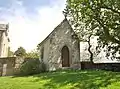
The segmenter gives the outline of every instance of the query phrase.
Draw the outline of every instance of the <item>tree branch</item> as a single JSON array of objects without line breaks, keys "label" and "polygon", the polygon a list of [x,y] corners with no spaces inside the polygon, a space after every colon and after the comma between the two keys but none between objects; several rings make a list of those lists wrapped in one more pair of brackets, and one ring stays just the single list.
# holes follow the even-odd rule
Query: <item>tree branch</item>
[{"label": "tree branch", "polygon": [[90,39],[92,35],[91,33],[89,37],[88,38],[88,42],[87,40],[89,47],[88,46],[88,51],[90,54],[90,62],[93,63],[93,52],[92,54],[91,47],[92,47],[90,43]]},{"label": "tree branch", "polygon": [[96,15],[96,17],[94,18],[103,28],[105,35],[109,41],[110,40],[112,42],[119,44],[120,44],[120,40],[118,40],[114,37],[111,35],[110,36],[109,29],[105,26],[104,25],[104,21],[103,23],[102,19],[97,18],[100,17]]}]

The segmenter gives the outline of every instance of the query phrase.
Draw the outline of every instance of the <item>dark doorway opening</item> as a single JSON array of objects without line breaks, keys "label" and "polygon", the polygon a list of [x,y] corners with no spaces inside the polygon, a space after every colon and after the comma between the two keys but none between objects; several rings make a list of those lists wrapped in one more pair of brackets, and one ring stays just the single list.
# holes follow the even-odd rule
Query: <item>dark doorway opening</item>
[{"label": "dark doorway opening", "polygon": [[69,58],[69,50],[67,46],[65,46],[63,47],[61,52],[62,56],[61,59],[62,57],[62,67],[70,67]]}]

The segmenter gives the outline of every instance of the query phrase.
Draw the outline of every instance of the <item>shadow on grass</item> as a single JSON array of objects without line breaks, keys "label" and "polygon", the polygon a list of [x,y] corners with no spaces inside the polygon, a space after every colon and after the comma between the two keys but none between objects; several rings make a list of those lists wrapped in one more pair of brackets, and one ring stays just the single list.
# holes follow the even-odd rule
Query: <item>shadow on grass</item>
[{"label": "shadow on grass", "polygon": [[71,88],[69,89],[97,89],[101,87],[107,87],[105,86],[109,85],[114,82],[119,81],[120,81],[120,73],[114,72],[116,73],[105,71],[94,71],[90,70],[92,71],[88,70],[90,71],[61,71],[53,72],[43,73],[38,75],[34,75],[33,77],[37,77],[37,79],[32,82],[36,82],[39,81],[39,78],[43,80],[47,80],[45,81],[50,80],[43,85],[44,87],[49,89],[52,88],[52,89],[54,88],[61,87],[61,88],[65,86],[71,86]]}]

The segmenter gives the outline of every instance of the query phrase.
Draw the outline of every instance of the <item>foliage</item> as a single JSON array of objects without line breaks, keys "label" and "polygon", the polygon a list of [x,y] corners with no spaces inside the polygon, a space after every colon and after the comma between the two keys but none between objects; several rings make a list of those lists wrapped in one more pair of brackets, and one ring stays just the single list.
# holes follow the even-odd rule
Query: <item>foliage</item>
[{"label": "foliage", "polygon": [[26,55],[26,51],[23,47],[19,47],[15,52],[14,55],[23,57],[24,56]]},{"label": "foliage", "polygon": [[32,59],[34,60],[29,60],[25,62],[21,65],[20,71],[20,75],[30,75],[37,74],[43,72],[45,72],[46,71],[45,64],[39,61],[39,59]]},{"label": "foliage", "polygon": [[[100,49],[106,47],[106,50],[107,56],[113,56],[110,58],[120,58],[120,56],[118,56],[120,53],[120,20],[120,0],[67,0],[66,8],[64,12],[67,17],[69,17],[72,24],[76,30],[76,31],[80,33],[80,38],[87,38],[83,36],[86,34],[90,34],[94,35],[93,34],[99,37],[98,39],[99,47],[98,45],[97,50],[100,52],[99,48]],[[112,53],[112,55],[109,54]],[[85,34],[83,34],[84,32]],[[84,31],[81,31],[82,30]]]},{"label": "foliage", "polygon": [[79,1],[73,0],[67,0],[66,10],[65,8],[64,12],[65,16],[69,17],[69,19],[72,25],[75,32],[78,36],[80,41],[82,41],[87,42],[89,47],[87,48],[89,49],[87,49],[90,54],[90,61],[93,62],[93,52],[90,50],[92,50],[91,47],[92,47],[91,42],[91,38],[94,34],[95,36],[95,31],[91,29],[93,29],[93,27],[88,23],[90,22],[86,23],[83,21],[81,20],[83,20],[81,16],[81,12],[79,11],[80,7],[81,6],[76,7],[76,3],[77,5],[80,4],[80,0]]},{"label": "foliage", "polygon": [[39,52],[35,50],[32,51],[27,53],[26,53],[25,57],[28,58],[39,58]]},{"label": "foliage", "polygon": [[64,71],[62,70],[60,71],[52,72],[37,74],[39,75],[35,75],[24,77],[0,77],[0,89],[119,89],[120,87],[120,73],[118,72],[99,71],[95,71],[91,70],[87,71],[83,71],[75,70],[77,71],[68,70]]}]

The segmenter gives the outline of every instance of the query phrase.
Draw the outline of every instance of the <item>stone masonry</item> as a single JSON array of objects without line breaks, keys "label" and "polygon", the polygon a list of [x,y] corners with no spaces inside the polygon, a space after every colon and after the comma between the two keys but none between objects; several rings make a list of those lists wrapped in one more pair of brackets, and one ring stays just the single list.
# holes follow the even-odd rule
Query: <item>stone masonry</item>
[{"label": "stone masonry", "polygon": [[8,31],[9,27],[8,29],[8,24],[0,24],[0,57],[7,57],[8,56],[8,52],[9,42],[10,41],[8,35]]},{"label": "stone masonry", "polygon": [[40,50],[44,52],[43,53],[41,52],[40,51],[41,56],[42,56],[44,57],[40,58],[41,62],[43,59],[43,62],[47,65],[47,69],[50,70],[55,70],[61,68],[62,68],[62,53],[61,51],[64,46],[68,47],[69,53],[69,61],[70,67],[77,67],[79,66],[80,68],[79,51],[79,43],[78,39],[77,39],[75,34],[71,26],[67,20],[68,19],[64,19],[53,31],[49,34],[47,38],[40,43]]}]

